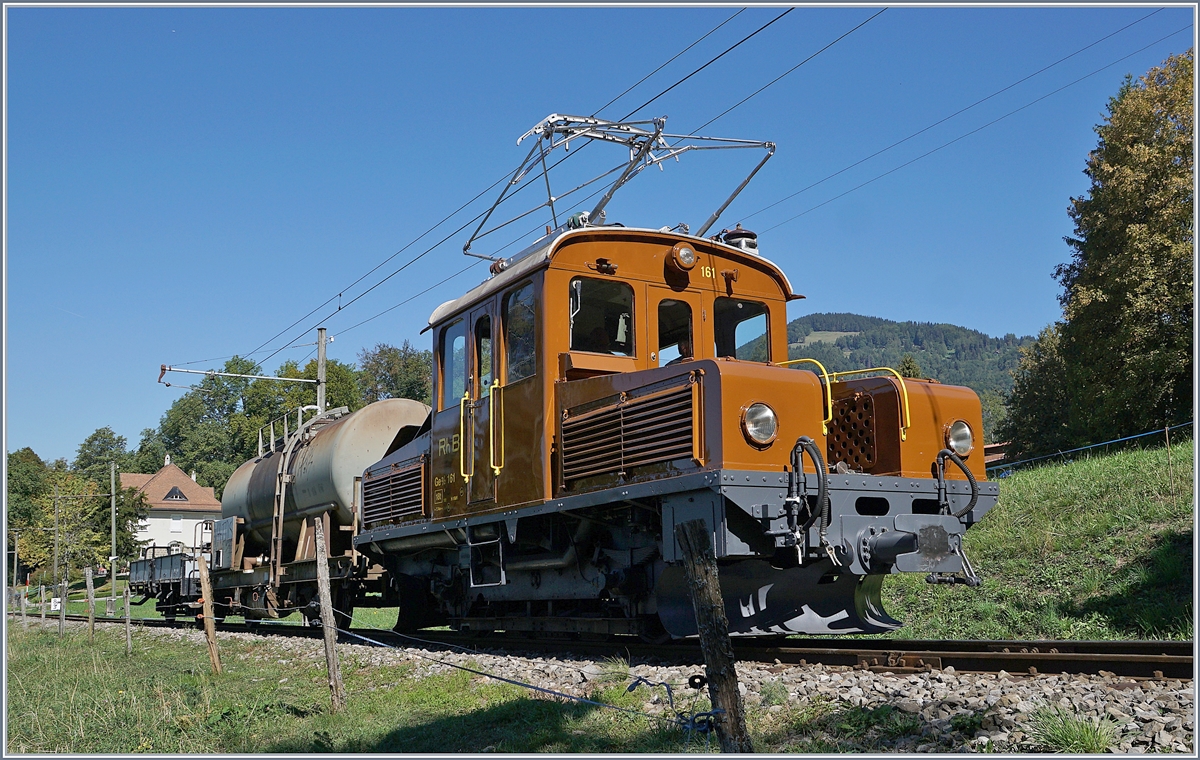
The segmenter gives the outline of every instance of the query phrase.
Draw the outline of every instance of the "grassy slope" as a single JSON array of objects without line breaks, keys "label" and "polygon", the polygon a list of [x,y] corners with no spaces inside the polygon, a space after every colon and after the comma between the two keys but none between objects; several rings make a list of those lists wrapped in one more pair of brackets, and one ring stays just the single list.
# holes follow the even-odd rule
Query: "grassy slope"
[{"label": "grassy slope", "polygon": [[917,574],[890,577],[885,584],[885,609],[907,625],[895,635],[914,638],[1027,639],[1078,639],[1193,638],[1193,443],[1188,441],[1168,451],[1164,448],[1128,451],[1020,471],[1001,481],[1000,504],[966,534],[966,551],[983,582],[981,588],[930,586]]}]

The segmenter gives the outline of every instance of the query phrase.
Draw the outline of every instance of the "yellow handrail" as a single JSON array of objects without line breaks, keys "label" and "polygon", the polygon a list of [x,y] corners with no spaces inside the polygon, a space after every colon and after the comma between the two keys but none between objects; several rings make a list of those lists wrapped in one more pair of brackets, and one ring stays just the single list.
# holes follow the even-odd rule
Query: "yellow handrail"
[{"label": "yellow handrail", "polygon": [[466,445],[465,416],[465,409],[469,399],[469,391],[465,391],[463,396],[460,400],[460,427],[459,444],[460,476],[464,478],[464,482],[469,482],[471,475],[466,471],[465,454]]},{"label": "yellow handrail", "polygon": [[832,396],[830,376],[823,365],[818,360],[807,358],[798,359],[779,362],[778,366],[785,367],[795,364],[807,362],[817,365],[820,370],[826,389],[826,416],[823,422],[823,434],[828,434],[828,425],[832,420]]},{"label": "yellow handrail", "polygon": [[904,424],[901,429],[901,437],[902,441],[906,440],[906,433],[911,424],[909,409],[909,400],[906,385],[903,377],[894,369],[886,367],[878,367],[849,371],[845,371],[831,374],[831,378],[837,379],[846,376],[871,372],[888,372],[895,376],[899,382],[902,393],[903,400]]},{"label": "yellow handrail", "polygon": [[[504,466],[503,459],[504,431],[496,414],[496,399],[500,389],[498,379],[493,379],[489,396],[489,432],[490,462],[494,475],[498,475]],[[495,432],[498,426],[500,427],[500,437],[499,458],[497,454],[496,437]]]}]

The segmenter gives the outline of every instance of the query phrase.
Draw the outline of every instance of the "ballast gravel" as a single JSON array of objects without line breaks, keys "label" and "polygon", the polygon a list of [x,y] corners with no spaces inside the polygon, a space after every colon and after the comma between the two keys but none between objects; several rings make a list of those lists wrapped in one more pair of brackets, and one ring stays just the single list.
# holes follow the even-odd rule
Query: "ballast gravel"
[{"label": "ballast gravel", "polygon": [[[1136,680],[1113,675],[1024,674],[955,672],[953,668],[910,674],[879,673],[845,667],[738,662],[737,672],[747,711],[766,710],[778,713],[823,703],[842,709],[891,707],[915,718],[920,728],[892,741],[875,741],[863,751],[936,752],[1038,751],[1029,734],[1031,717],[1038,709],[1055,709],[1096,720],[1107,719],[1117,726],[1117,739],[1109,751],[1117,754],[1180,753],[1195,755],[1195,693],[1193,680]],[[565,654],[547,657],[517,656],[482,647],[477,651],[461,652],[432,647],[384,648],[359,644],[338,643],[340,658],[361,668],[407,664],[413,666],[410,677],[418,679],[450,672],[459,665],[543,689],[580,697],[590,697],[597,685],[638,683],[635,692],[644,696],[643,712],[673,717],[664,683],[670,684],[676,709],[698,693],[687,686],[690,677],[704,674],[703,666],[634,661],[627,674],[613,663]],[[218,632],[220,638],[278,642],[277,649],[264,657],[281,662],[307,660],[324,669],[324,654],[320,640],[272,638],[237,632]],[[203,633],[199,630],[146,628],[136,635],[193,641],[203,647]],[[844,732],[832,737],[843,751],[855,751],[854,737]],[[531,691],[531,697],[556,698],[544,692]]]}]

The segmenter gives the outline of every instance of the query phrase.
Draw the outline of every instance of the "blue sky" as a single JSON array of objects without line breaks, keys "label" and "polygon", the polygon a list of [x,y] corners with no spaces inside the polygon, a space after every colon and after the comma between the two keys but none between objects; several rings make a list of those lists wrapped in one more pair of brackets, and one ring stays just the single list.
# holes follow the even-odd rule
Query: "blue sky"
[{"label": "blue sky", "polygon": [[[313,340],[318,313],[271,342],[272,337],[331,296],[345,303],[486,207],[481,200],[351,289],[342,290],[514,167],[527,151],[513,141],[549,113],[589,114],[734,14],[737,8],[8,8],[7,12],[6,295],[6,448],[32,447],[44,458],[71,457],[86,435],[107,424],[133,444],[183,391],[155,384],[161,363],[218,369],[225,356]],[[1034,334],[1059,316],[1053,268],[1067,259],[1068,200],[1089,187],[1082,170],[1107,102],[1128,72],[1136,76],[1193,44],[1193,9],[1168,8],[927,132],[766,211],[755,212],[1154,12],[1153,5],[1124,8],[891,8],[703,131],[709,135],[774,141],[777,153],[717,224],[759,230],[761,251],[783,267],[804,299],[788,315],[847,310],[894,319],[954,323],[993,334]],[[641,111],[636,117],[668,116],[668,132],[690,132],[871,16],[881,6],[797,9]],[[462,232],[324,323],[335,337],[329,356],[350,363],[364,346],[429,341],[419,334],[433,308],[487,276],[481,265],[379,318],[358,324],[466,266]],[[639,227],[702,223],[760,157],[756,152],[696,155],[639,177],[610,203],[607,219]],[[618,119],[781,13],[782,8],[749,8],[599,115]],[[830,199],[1122,58],[1118,64],[834,201]],[[263,367],[272,373],[284,358],[306,359],[311,347],[277,353]],[[497,234],[472,248],[486,254],[517,236]]]}]

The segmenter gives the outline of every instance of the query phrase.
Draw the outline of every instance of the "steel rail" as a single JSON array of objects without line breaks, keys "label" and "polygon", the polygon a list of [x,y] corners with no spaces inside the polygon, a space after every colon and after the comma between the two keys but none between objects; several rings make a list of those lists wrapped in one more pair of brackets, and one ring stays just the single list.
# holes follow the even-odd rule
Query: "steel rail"
[{"label": "steel rail", "polygon": [[[734,647],[738,660],[773,664],[835,666],[901,674],[931,671],[952,667],[958,671],[1029,675],[1053,673],[1114,675],[1120,677],[1188,680],[1194,677],[1194,641],[1082,641],[1036,640],[1030,641],[791,638],[769,644],[734,639]],[[417,637],[369,628],[351,630],[390,645],[411,646],[419,640],[421,646],[440,645],[490,651],[565,652],[581,655],[640,657],[698,664],[703,662],[696,642],[646,643],[632,637],[622,636],[603,641],[529,638],[527,634],[482,636],[441,630],[421,631]],[[264,621],[257,623],[218,623],[221,631],[314,637],[322,635],[320,628],[289,623]],[[196,626],[191,619],[134,618],[134,622],[147,627]],[[124,618],[96,617],[98,623],[124,623]],[[67,615],[72,621],[87,621],[84,615]]]}]

